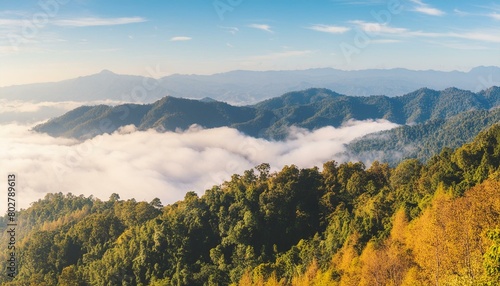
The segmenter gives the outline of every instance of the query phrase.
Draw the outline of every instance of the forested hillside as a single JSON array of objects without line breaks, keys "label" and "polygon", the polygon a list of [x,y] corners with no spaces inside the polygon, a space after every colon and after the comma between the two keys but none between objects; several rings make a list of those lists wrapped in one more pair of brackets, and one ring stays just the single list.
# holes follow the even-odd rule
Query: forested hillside
[{"label": "forested hillside", "polygon": [[444,148],[456,148],[470,141],[481,131],[500,121],[500,109],[496,108],[491,110],[475,110],[464,112],[446,119],[440,119],[430,120],[422,124],[410,125],[405,125],[389,130],[369,134],[350,142],[347,146],[347,154],[349,158],[361,158],[366,161],[371,161],[376,160],[390,163],[391,165],[395,165],[405,158],[416,158],[424,162]]},{"label": "forested hillside", "polygon": [[[300,169],[295,166],[287,166],[278,172],[270,172],[268,164],[260,165],[206,191],[202,197],[190,191],[182,201],[163,207],[158,199],[148,203],[121,199],[115,194],[107,201],[68,194],[50,194],[19,213],[18,251],[20,271],[14,280],[1,276],[2,285],[357,285],[497,285],[500,276],[500,125],[495,125],[476,137],[474,141],[455,150],[446,149],[423,164],[416,159],[404,160],[394,168],[375,162],[368,168],[361,163],[346,163],[326,162],[321,170],[317,168]],[[1,219],[1,245],[7,245],[6,225],[8,216]],[[7,261],[7,249],[3,249],[1,259]]]},{"label": "forested hillside", "polygon": [[264,101],[252,106],[234,106],[221,102],[192,100],[172,97],[166,97],[152,104],[143,105],[127,104],[113,107],[107,106],[84,106],[71,111],[34,128],[37,132],[44,132],[54,136],[62,136],[78,138],[87,138],[106,133],[111,133],[123,126],[133,124],[140,130],[154,129],[174,131],[180,129],[185,130],[194,123],[206,128],[227,126],[235,128],[249,136],[271,139],[284,139],[288,134],[290,125],[312,130],[327,126],[339,126],[351,120],[384,119],[400,124],[418,124],[434,120],[447,119],[463,112],[474,110],[488,110],[500,105],[500,87],[493,87],[478,93],[451,88],[439,91],[424,88],[399,97],[376,96],[360,97],[341,95],[327,89],[312,89],[287,93],[279,97]]}]

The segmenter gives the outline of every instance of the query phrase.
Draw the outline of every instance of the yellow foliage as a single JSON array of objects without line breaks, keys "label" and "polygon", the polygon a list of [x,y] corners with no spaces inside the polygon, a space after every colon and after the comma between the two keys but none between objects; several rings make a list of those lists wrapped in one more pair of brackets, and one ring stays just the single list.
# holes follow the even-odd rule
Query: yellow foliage
[{"label": "yellow foliage", "polygon": [[238,281],[238,286],[251,286],[253,285],[252,276],[250,271],[246,271],[240,279],[239,283]]},{"label": "yellow foliage", "polygon": [[308,267],[305,273],[293,278],[291,285],[294,286],[331,286],[335,284],[331,277],[332,268],[327,271],[322,271],[318,266],[316,260],[312,260],[314,261]]},{"label": "yellow foliage", "polygon": [[44,222],[44,223],[40,229],[42,231],[51,231],[55,230],[64,225],[70,222],[80,220],[86,216],[87,216],[90,211],[90,207],[86,206],[85,206],[80,210],[78,210],[59,218],[59,219],[52,221],[48,222]]},{"label": "yellow foliage", "polygon": [[405,212],[406,211],[402,208],[395,213],[393,221],[393,225],[390,234],[391,239],[402,243],[406,240],[406,235],[405,237],[406,230],[408,226],[408,221]]},{"label": "yellow foliage", "polygon": [[284,286],[285,284],[285,279],[278,280],[274,271],[269,278],[264,284],[264,286]]},{"label": "yellow foliage", "polygon": [[401,284],[401,286],[418,286],[422,285],[421,281],[424,280],[419,276],[420,270],[416,267],[412,267],[407,271],[405,276]]},{"label": "yellow foliage", "polygon": [[380,264],[384,262],[382,257],[378,257],[382,253],[376,249],[374,242],[369,242],[363,251],[360,257],[361,271],[361,279],[359,285],[365,286],[374,285],[386,285],[382,284],[386,280],[384,276],[384,270]]},{"label": "yellow foliage", "polygon": [[466,192],[464,197],[453,199],[441,189],[437,191],[430,208],[425,210],[421,216],[410,224],[407,242],[415,256],[415,261],[421,270],[419,284],[452,285],[473,285],[478,283],[485,274],[482,265],[484,252],[488,244],[485,234],[485,230],[498,225],[500,210],[500,182],[490,180]]},{"label": "yellow foliage", "polygon": [[350,235],[343,246],[334,256],[332,260],[333,267],[339,271],[341,278],[339,285],[345,286],[352,285],[359,285],[360,275],[358,271],[359,266],[359,255],[354,247],[358,244],[359,238],[359,234],[355,233]]},{"label": "yellow foliage", "polygon": [[255,274],[255,269],[252,274],[252,271],[246,271],[242,276],[239,281],[237,285],[240,286],[282,286],[286,285],[286,283],[285,279],[279,279],[276,277],[276,273],[274,272],[268,277],[270,278],[265,279],[262,272],[256,273]]}]

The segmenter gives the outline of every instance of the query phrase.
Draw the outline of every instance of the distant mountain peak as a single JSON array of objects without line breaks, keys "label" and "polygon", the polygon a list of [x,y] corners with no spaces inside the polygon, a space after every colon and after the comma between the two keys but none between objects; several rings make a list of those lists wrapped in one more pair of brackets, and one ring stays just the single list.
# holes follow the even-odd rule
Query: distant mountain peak
[{"label": "distant mountain peak", "polygon": [[115,73],[109,70],[105,69],[104,69],[98,74],[105,75],[116,75]]},{"label": "distant mountain peak", "polygon": [[465,90],[454,87],[449,87],[445,89],[444,88],[443,92],[458,92],[456,91],[471,92],[466,90]]},{"label": "distant mountain peak", "polygon": [[500,86],[494,86],[490,87],[480,92],[483,94],[492,95],[490,94],[495,94],[500,92]]},{"label": "distant mountain peak", "polygon": [[412,92],[405,94],[408,95],[413,95],[430,94],[437,94],[438,92],[439,91],[426,87],[422,87]]},{"label": "distant mountain peak", "polygon": [[500,67],[494,66],[477,66],[479,67],[472,68],[470,71],[470,73],[487,73],[485,74],[492,73],[497,73],[500,71]]},{"label": "distant mountain peak", "polygon": [[217,102],[218,101],[210,97],[205,97],[199,100],[202,102],[209,103],[213,102]]}]

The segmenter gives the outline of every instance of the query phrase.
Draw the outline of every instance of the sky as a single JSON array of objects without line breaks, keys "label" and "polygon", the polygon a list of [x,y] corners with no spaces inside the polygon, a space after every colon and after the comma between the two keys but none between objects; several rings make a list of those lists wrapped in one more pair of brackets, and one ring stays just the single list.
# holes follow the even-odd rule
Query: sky
[{"label": "sky", "polygon": [[210,74],[235,70],[289,70],[328,67],[346,70],[401,67],[418,70],[457,70],[466,71],[477,66],[500,66],[500,5],[494,1],[368,0],[167,0],[134,1],[130,0],[111,1],[93,0],[0,0],[0,86],[61,80],[96,73],[107,68],[117,73],[159,77],[172,74]]}]

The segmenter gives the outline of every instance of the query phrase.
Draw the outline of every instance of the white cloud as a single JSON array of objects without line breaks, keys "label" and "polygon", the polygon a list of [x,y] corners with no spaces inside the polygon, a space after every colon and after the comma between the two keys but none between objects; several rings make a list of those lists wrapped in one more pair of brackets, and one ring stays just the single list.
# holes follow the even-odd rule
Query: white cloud
[{"label": "white cloud", "polygon": [[2,18],[4,19],[0,19],[0,26],[21,27],[22,27],[28,23],[30,23],[29,22],[25,20],[15,19],[8,19]]},{"label": "white cloud", "polygon": [[488,18],[489,17],[495,20],[499,20],[500,22],[500,14],[499,14],[495,12],[493,13],[488,14]]},{"label": "white cloud", "polygon": [[290,138],[283,142],[268,141],[246,136],[232,128],[203,129],[194,127],[184,132],[159,133],[155,131],[137,131],[130,125],[111,135],[102,135],[80,143],[72,139],[54,138],[47,135],[30,132],[29,127],[20,125],[0,125],[0,169],[6,172],[16,172],[19,178],[19,202],[24,209],[32,202],[42,197],[49,192],[57,192],[92,195],[105,200],[113,193],[119,193],[123,199],[132,198],[149,201],[155,197],[160,198],[164,204],[172,203],[183,198],[186,191],[194,191],[202,195],[205,190],[230,178],[232,174],[240,174],[244,171],[264,162],[270,163],[273,170],[280,170],[284,165],[295,164],[302,168],[316,166],[333,159],[340,161],[346,158],[339,154],[345,150],[344,144],[355,138],[369,133],[396,127],[398,125],[385,121],[354,121],[341,128],[325,127],[312,132],[292,127]]},{"label": "white cloud", "polygon": [[454,13],[460,16],[467,16],[471,15],[471,13],[463,11],[458,9],[454,9],[454,11],[453,9]]},{"label": "white cloud", "polygon": [[0,16],[15,16],[22,17],[27,15],[28,13],[26,11],[18,10],[3,10],[1,11],[0,12]]},{"label": "white cloud", "polygon": [[349,27],[339,26],[327,25],[317,24],[319,25],[314,25],[307,28],[309,29],[321,32],[336,34],[341,34],[346,32],[350,30],[350,28]]},{"label": "white cloud", "polygon": [[400,40],[392,39],[374,39],[376,40],[371,40],[370,43],[381,44],[390,44],[402,42]]},{"label": "white cloud", "polygon": [[384,34],[403,34],[408,32],[408,30],[409,29],[392,27],[386,24],[383,24],[375,22],[368,22],[356,20],[357,21],[351,21],[351,23],[356,24],[359,28],[365,32],[370,33],[379,34],[383,33]]},{"label": "white cloud", "polygon": [[368,6],[384,4],[387,2],[383,0],[332,0],[336,3],[344,5],[357,5]]},{"label": "white cloud", "polygon": [[445,12],[436,8],[434,8],[425,3],[424,3],[420,0],[409,0],[412,2],[418,5],[415,7],[414,7],[413,11],[421,13],[428,15],[435,16],[441,16],[445,14]]},{"label": "white cloud", "polygon": [[480,45],[467,43],[453,42],[432,42],[430,43],[434,43],[437,45],[443,46],[448,48],[460,50],[489,50],[490,48]]},{"label": "white cloud", "polygon": [[500,21],[500,14],[498,13],[500,10],[500,9],[494,6],[492,7],[481,7],[489,10],[493,10],[492,12],[488,13],[473,13],[467,12],[457,9],[455,9],[453,10],[456,15],[461,16],[467,16],[482,17],[486,17],[490,18],[494,20]]},{"label": "white cloud", "polygon": [[176,36],[174,37],[173,37],[169,40],[174,42],[179,41],[188,41],[193,39],[191,37],[183,36]]},{"label": "white cloud", "polygon": [[275,33],[271,30],[271,27],[269,25],[265,24],[252,24],[248,25],[248,27],[257,29],[271,33]]},{"label": "white cloud", "polygon": [[272,53],[264,55],[260,55],[251,57],[250,60],[274,60],[284,58],[300,56],[306,55],[312,53],[312,51],[308,50],[291,50],[293,51],[288,51]]},{"label": "white cloud", "polygon": [[235,27],[231,27],[219,26],[220,28],[225,30],[229,33],[233,34],[233,35],[239,32],[239,28]]},{"label": "white cloud", "polygon": [[451,37],[464,39],[471,40],[487,42],[500,43],[500,34],[495,34],[482,32],[478,31],[479,32],[472,32],[456,33],[452,33],[446,34]]},{"label": "white cloud", "polygon": [[460,33],[454,32],[449,32],[445,33],[441,32],[435,32],[415,31],[404,28],[393,27],[388,25],[374,22],[366,22],[357,20],[349,22],[356,25],[365,33],[380,36],[384,35],[392,37],[409,38],[413,37],[432,38],[448,38],[461,39],[484,42],[496,43],[500,42],[500,37],[498,32],[494,31],[464,31]]},{"label": "white cloud", "polygon": [[66,19],[50,21],[55,25],[60,26],[80,27],[99,26],[108,26],[129,24],[136,23],[146,22],[147,20],[141,17],[133,17],[111,18],[102,18],[89,17],[85,18]]},{"label": "white cloud", "polygon": [[418,37],[435,38],[445,38],[460,39],[480,42],[495,43],[500,43],[500,37],[498,33],[483,31],[464,31],[460,33],[455,32],[443,33],[436,33],[417,31],[412,31],[405,34],[405,36],[411,37],[414,36]]},{"label": "white cloud", "polygon": [[446,13],[438,9],[429,7],[417,7],[416,6],[415,11],[418,12],[429,15],[436,16],[440,16]]}]

